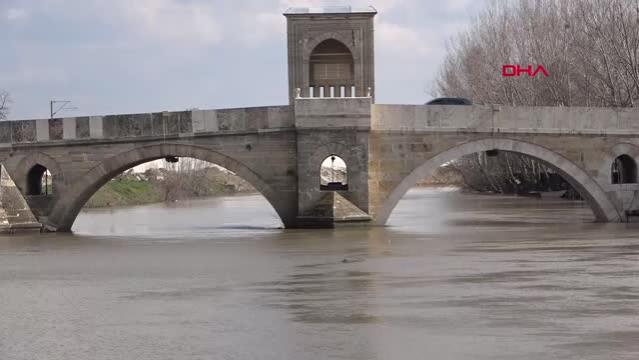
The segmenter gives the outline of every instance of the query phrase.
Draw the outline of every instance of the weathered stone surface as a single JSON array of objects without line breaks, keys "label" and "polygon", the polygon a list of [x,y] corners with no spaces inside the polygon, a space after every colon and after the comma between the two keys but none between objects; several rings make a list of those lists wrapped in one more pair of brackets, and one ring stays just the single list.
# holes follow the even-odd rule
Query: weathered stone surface
[{"label": "weathered stone surface", "polygon": [[371,126],[373,130],[384,131],[449,131],[460,130],[474,132],[527,133],[534,134],[592,134],[596,135],[609,134],[639,134],[639,109],[629,109],[566,107],[513,107],[490,105],[456,106],[430,105],[386,105],[374,104],[372,108]]},{"label": "weathered stone surface", "polygon": [[179,132],[182,133],[191,133],[193,132],[192,119],[191,112],[189,111],[184,111],[186,112],[182,112],[178,113],[179,119]]},{"label": "weathered stone surface", "polygon": [[254,108],[246,109],[245,116],[246,114],[246,126],[247,130],[251,130],[264,129],[268,128],[268,108],[264,107]]},{"label": "weathered stone surface", "polygon": [[38,119],[40,120],[36,120],[36,141],[48,141],[49,139],[49,128],[48,119]]},{"label": "weathered stone surface", "polygon": [[192,116],[193,132],[205,132],[218,131],[217,114],[216,110],[196,110],[192,112]]},{"label": "weathered stone surface", "polygon": [[179,132],[180,126],[179,121],[180,115],[177,113],[164,113],[163,115],[164,127],[164,134],[167,135],[177,135]]},{"label": "weathered stone surface", "polygon": [[100,116],[93,116],[89,118],[90,136],[90,137],[95,139],[99,139],[103,138],[103,118]]},{"label": "weathered stone surface", "polygon": [[278,107],[268,107],[268,128],[274,129],[279,128],[287,128],[294,127],[294,121],[291,110],[289,106],[282,106]]},{"label": "weathered stone surface", "polygon": [[5,122],[0,122],[0,143],[11,143],[12,141],[12,124],[7,121],[3,121]]},{"label": "weathered stone surface", "polygon": [[296,117],[295,126],[298,128],[349,128],[370,129],[371,123],[371,98],[332,98],[330,99],[298,99],[295,103],[295,113]]},{"label": "weathered stone surface", "polygon": [[225,109],[217,111],[218,125],[220,131],[237,131],[242,129],[246,129],[246,118],[244,109]]},{"label": "weathered stone surface", "polygon": [[90,136],[90,130],[89,117],[80,117],[76,118],[76,137],[79,138],[89,138]]},{"label": "weathered stone surface", "polygon": [[28,142],[36,142],[36,125],[35,120],[26,120],[24,121],[16,121],[12,122],[12,138],[13,142],[19,143]]},{"label": "weathered stone surface", "polygon": [[121,115],[105,116],[103,120],[104,137],[111,138],[136,137],[139,136],[152,136],[152,114],[133,114],[131,115]]},{"label": "weathered stone surface", "polygon": [[63,120],[62,118],[63,134],[63,139],[67,140],[71,140],[76,139],[76,118],[64,118]]},{"label": "weathered stone surface", "polygon": [[63,119],[62,119],[56,118],[58,119],[49,119],[48,124],[49,122],[49,136],[51,140],[62,140],[63,138]]},{"label": "weathered stone surface", "polygon": [[164,126],[164,117],[163,113],[159,112],[161,113],[155,113],[151,114],[152,118],[152,135],[155,136],[159,136],[164,134],[165,133]]}]

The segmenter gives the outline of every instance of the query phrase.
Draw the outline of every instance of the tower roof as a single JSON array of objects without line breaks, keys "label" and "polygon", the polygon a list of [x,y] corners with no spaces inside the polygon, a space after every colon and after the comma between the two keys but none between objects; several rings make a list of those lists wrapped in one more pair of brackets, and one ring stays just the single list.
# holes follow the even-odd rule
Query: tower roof
[{"label": "tower roof", "polygon": [[377,11],[373,6],[363,7],[341,6],[325,6],[323,7],[292,7],[287,9],[284,13],[285,16],[304,15],[311,15],[334,14],[371,14],[373,15],[377,13]]}]

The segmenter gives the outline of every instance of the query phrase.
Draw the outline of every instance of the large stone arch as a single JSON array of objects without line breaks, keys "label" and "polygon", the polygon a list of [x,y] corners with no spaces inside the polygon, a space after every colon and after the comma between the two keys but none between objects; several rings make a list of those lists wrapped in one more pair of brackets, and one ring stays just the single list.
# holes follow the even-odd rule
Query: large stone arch
[{"label": "large stone arch", "polygon": [[614,222],[621,221],[623,217],[604,190],[592,177],[568,159],[559,154],[541,146],[522,141],[502,138],[503,139],[486,139],[468,142],[455,146],[432,157],[416,168],[397,185],[382,202],[375,215],[375,221],[378,225],[382,225],[386,222],[392,211],[405,193],[419,181],[431,175],[436,168],[448,162],[470,154],[495,149],[520,153],[531,156],[544,162],[551,166],[583,196],[591,208],[597,220],[603,222]]},{"label": "large stone arch", "polygon": [[283,198],[283,194],[277,193],[261,177],[242,162],[204,147],[190,145],[165,143],[140,147],[117,154],[101,162],[68,187],[67,191],[62,194],[52,207],[50,214],[44,225],[50,231],[70,231],[74,221],[83,206],[95,192],[113,177],[134,166],[150,161],[163,158],[167,156],[190,157],[216,164],[232,171],[255,187],[267,200],[278,214],[285,226],[293,226],[294,214],[287,199]]}]

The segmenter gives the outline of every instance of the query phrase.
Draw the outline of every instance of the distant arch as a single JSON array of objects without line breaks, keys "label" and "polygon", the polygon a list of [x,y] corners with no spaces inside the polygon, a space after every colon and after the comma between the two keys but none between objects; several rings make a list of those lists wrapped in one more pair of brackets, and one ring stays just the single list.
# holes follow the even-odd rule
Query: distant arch
[{"label": "distant arch", "polygon": [[36,164],[27,172],[26,187],[26,195],[48,195],[53,193],[53,190],[51,186],[52,176],[49,170],[44,166],[40,164]]},{"label": "distant arch", "polygon": [[613,162],[611,166],[611,180],[612,184],[632,184],[637,183],[637,164],[633,158],[626,154],[623,154],[616,157]]},{"label": "distant arch", "polygon": [[78,180],[69,186],[70,190],[60,196],[53,206],[46,224],[50,230],[59,231],[70,231],[74,221],[83,206],[98,189],[115,176],[130,168],[146,162],[171,156],[180,157],[190,157],[209,162],[223,167],[233,172],[248,182],[265,197],[278,214],[285,226],[290,226],[294,218],[290,204],[278,194],[257,174],[241,162],[222,154],[200,146],[167,143],[140,147],[117,154],[105,160],[90,170]]},{"label": "distant arch", "polygon": [[[605,184],[605,189],[608,191],[618,191],[617,184],[613,184],[612,167],[616,159],[622,155],[626,155],[633,159],[636,162],[639,157],[639,146],[631,143],[622,142],[616,144],[610,148],[607,152],[603,153],[603,157],[597,170],[597,179],[600,184]],[[631,187],[638,186],[639,184],[626,184]],[[637,174],[639,178],[639,170]]]},{"label": "distant arch", "polygon": [[17,186],[21,189],[24,194],[29,195],[34,195],[35,183],[30,183],[38,173],[41,177],[47,170],[50,175],[50,190],[57,193],[64,189],[65,179],[65,175],[57,161],[50,156],[40,152],[34,152],[29,154],[19,161],[15,169],[12,173],[12,177]]},{"label": "distant arch", "polygon": [[597,221],[608,222],[614,222],[622,220],[622,216],[616,208],[601,186],[584,171],[565,157],[541,146],[517,140],[507,139],[484,139],[461,144],[444,151],[429,159],[416,168],[397,185],[393,189],[382,202],[375,214],[375,222],[380,225],[384,224],[399,201],[409,189],[419,181],[431,175],[435,169],[446,163],[470,154],[492,150],[500,150],[521,153],[539,159],[553,168],[582,195],[592,209]]}]

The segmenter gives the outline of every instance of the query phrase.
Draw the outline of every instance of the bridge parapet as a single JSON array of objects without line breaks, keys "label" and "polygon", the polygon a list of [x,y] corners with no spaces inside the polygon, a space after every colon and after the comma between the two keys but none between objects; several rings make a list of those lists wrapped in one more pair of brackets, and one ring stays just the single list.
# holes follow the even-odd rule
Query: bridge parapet
[{"label": "bridge parapet", "polygon": [[492,105],[457,106],[451,105],[376,105],[372,105],[372,130],[403,131],[452,131],[524,133],[622,135],[639,134],[639,110],[630,108],[549,107],[515,107]]},{"label": "bridge parapet", "polygon": [[337,97],[335,98],[295,98],[295,127],[301,129],[320,128],[324,129],[337,128],[370,129],[371,125],[371,111],[372,97]]},{"label": "bridge parapet", "polygon": [[0,122],[0,147],[6,147],[18,144],[24,144],[78,141],[141,138],[187,137],[202,134],[221,133],[255,132],[289,128],[293,128],[294,124],[289,111],[289,106],[274,106],[228,109],[202,110],[97,116],[12,121]]}]

